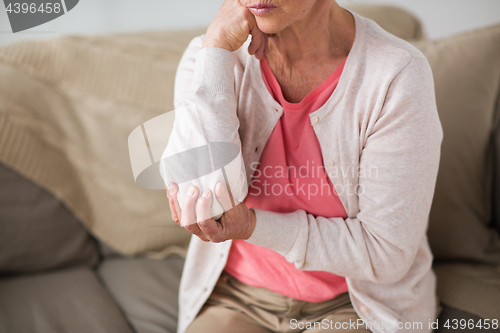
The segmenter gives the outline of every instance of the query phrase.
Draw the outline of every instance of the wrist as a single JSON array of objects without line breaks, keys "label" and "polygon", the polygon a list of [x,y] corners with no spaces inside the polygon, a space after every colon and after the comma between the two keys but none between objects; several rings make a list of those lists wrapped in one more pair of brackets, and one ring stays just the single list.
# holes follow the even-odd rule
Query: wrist
[{"label": "wrist", "polygon": [[230,51],[232,51],[227,43],[222,42],[218,41],[210,40],[202,43],[202,48],[211,47],[219,48],[224,49]]},{"label": "wrist", "polygon": [[213,33],[207,33],[203,39],[202,46],[202,48],[208,47],[212,47],[221,48],[232,52],[232,50],[229,43],[223,38]]}]

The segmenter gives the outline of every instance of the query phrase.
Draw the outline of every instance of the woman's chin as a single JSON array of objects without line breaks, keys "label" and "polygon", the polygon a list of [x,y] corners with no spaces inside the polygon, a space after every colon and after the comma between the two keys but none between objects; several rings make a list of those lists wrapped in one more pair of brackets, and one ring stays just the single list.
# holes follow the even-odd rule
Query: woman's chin
[{"label": "woman's chin", "polygon": [[277,33],[281,30],[278,25],[277,22],[275,22],[261,18],[256,18],[257,25],[259,29],[259,30],[268,35],[273,35]]}]

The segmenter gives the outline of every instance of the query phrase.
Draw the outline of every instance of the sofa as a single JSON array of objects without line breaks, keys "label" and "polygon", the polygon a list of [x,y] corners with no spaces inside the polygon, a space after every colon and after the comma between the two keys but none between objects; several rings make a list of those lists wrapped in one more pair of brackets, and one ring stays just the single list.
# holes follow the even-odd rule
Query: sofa
[{"label": "sofa", "polygon": [[[0,332],[132,332],[143,333],[176,332],[178,288],[185,254],[191,235],[172,221],[164,191],[143,189],[135,184],[128,154],[127,139],[131,131],[148,120],[172,110],[173,88],[176,67],[191,38],[203,33],[204,28],[178,31],[158,31],[96,36],[71,35],[48,40],[24,40],[0,48]],[[471,331],[498,330],[500,317],[500,24],[429,41],[420,20],[405,9],[384,5],[349,5],[349,9],[374,20],[391,33],[412,43],[427,56],[433,71],[438,109],[444,132],[441,161],[428,227],[428,239],[433,252],[439,302],[435,332],[465,329]]]}]

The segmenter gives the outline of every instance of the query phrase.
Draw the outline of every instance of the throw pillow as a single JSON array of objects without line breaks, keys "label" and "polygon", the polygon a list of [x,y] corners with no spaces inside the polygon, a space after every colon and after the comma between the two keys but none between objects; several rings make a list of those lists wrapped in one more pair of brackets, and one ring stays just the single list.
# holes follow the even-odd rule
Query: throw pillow
[{"label": "throw pillow", "polygon": [[58,200],[42,189],[0,163],[0,275],[23,273],[30,273],[50,269],[81,265],[91,266],[96,264],[99,256],[96,243],[70,211]]}]

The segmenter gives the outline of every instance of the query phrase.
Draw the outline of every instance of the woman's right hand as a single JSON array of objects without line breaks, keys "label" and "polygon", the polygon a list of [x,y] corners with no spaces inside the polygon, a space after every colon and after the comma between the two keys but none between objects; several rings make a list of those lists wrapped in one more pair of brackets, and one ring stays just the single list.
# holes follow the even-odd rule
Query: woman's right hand
[{"label": "woman's right hand", "polygon": [[250,34],[252,36],[252,40],[248,49],[249,55],[255,55],[259,60],[263,58],[267,45],[267,35],[260,31],[257,25],[254,15],[246,7],[241,5],[239,0],[225,0],[214,20],[209,27],[205,36],[202,47],[216,47],[225,49],[231,51],[235,51],[241,47],[245,42]]}]

